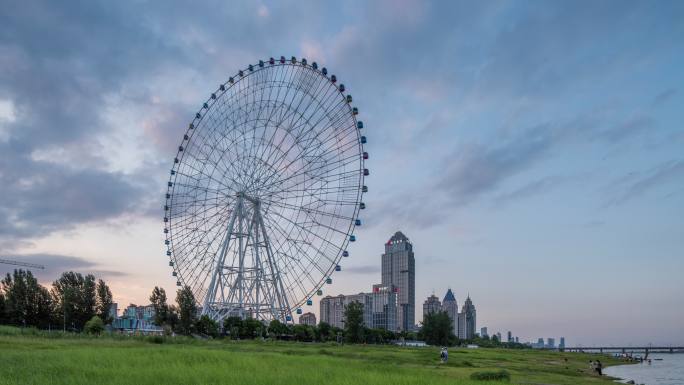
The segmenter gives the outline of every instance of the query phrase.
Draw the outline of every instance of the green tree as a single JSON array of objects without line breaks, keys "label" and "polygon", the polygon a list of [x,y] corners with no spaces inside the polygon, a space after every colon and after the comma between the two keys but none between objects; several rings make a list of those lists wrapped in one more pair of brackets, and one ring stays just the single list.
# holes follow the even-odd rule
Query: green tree
[{"label": "green tree", "polygon": [[2,288],[0,285],[0,324],[2,324],[6,323],[6,314],[5,297],[3,291],[2,293]]},{"label": "green tree", "polygon": [[170,309],[167,303],[167,298],[165,290],[162,288],[155,286],[149,299],[155,310],[154,323],[159,326],[168,325],[170,322]]},{"label": "green tree", "polygon": [[227,317],[224,321],[223,327],[225,332],[230,335],[230,339],[236,339],[240,338],[240,331],[243,326],[243,321],[240,317],[234,316],[230,316],[232,317]]},{"label": "green tree", "polygon": [[344,330],[345,340],[350,343],[359,343],[364,341],[363,303],[355,301],[347,305],[344,312],[345,320],[345,326]]},{"label": "green tree", "polygon": [[452,321],[447,313],[443,311],[435,312],[425,315],[421,332],[422,337],[428,345],[440,345],[445,346],[450,344],[450,341],[454,340],[452,325]]},{"label": "green tree", "polygon": [[49,324],[51,318],[52,304],[49,292],[42,286],[37,281],[30,271],[19,270],[14,270],[12,276],[8,273],[4,279],[0,282],[0,287],[4,293],[2,302],[3,312],[0,316],[5,322],[19,326],[33,326],[41,328],[46,328]]},{"label": "green tree", "polygon": [[110,314],[110,310],[112,306],[113,302],[113,297],[111,291],[104,281],[101,278],[97,283],[96,291],[97,295],[96,302],[96,311],[97,315],[102,321],[105,325],[109,324],[113,321],[113,317]]},{"label": "green tree", "polygon": [[316,329],[316,336],[317,340],[323,342],[334,338],[335,337],[331,335],[331,325],[325,322],[320,322],[317,328]]},{"label": "green tree", "polygon": [[218,337],[219,333],[218,323],[212,319],[207,315],[203,315],[195,322],[195,328],[198,333],[203,334],[210,336],[214,338]]},{"label": "green tree", "polygon": [[243,320],[240,329],[240,338],[249,339],[253,339],[259,337],[263,337],[265,329],[264,325],[261,321],[251,318]]},{"label": "green tree", "polygon": [[62,321],[65,328],[73,328],[77,330],[82,330],[86,322],[96,315],[97,310],[96,284],[94,275],[83,275],[71,271],[63,273],[61,277],[53,283],[52,294],[55,301],[58,314]]},{"label": "green tree", "polygon": [[178,332],[187,335],[191,334],[197,317],[197,310],[195,298],[190,287],[187,285],[177,291],[176,301],[178,305],[179,322],[178,323]]},{"label": "green tree", "polygon": [[273,334],[277,337],[288,334],[289,333],[289,329],[287,325],[283,323],[276,319],[273,319],[269,324],[268,331]]},{"label": "green tree", "polygon": [[102,333],[103,330],[104,332],[104,325],[105,325],[103,321],[98,315],[92,317],[89,321],[87,321],[84,327],[84,331],[90,334],[98,335]]}]

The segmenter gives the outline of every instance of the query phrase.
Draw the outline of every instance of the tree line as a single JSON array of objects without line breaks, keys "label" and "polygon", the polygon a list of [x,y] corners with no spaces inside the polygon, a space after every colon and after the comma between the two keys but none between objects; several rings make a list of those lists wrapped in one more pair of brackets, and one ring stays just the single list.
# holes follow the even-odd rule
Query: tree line
[{"label": "tree line", "polygon": [[509,342],[501,342],[496,335],[491,338],[488,336],[475,336],[470,339],[460,339],[455,336],[453,332],[453,321],[447,312],[443,311],[429,313],[425,315],[421,330],[415,337],[425,341],[428,345],[453,346],[472,344],[482,347],[496,347],[522,349],[528,347],[522,343]]},{"label": "tree line", "polygon": [[0,281],[0,324],[4,324],[45,329],[56,328],[73,331],[83,331],[88,322],[95,317],[99,318],[103,324],[111,323],[110,309],[113,303],[111,290],[102,279],[97,280],[92,274],[83,275],[73,272],[65,272],[54,282],[49,290],[40,284],[30,271],[19,269],[9,273]]},{"label": "tree line", "polygon": [[[365,326],[363,319],[363,304],[355,301],[347,305],[344,313],[345,321],[344,328],[336,328],[322,321],[317,325],[286,324],[274,319],[268,325],[257,320],[228,317],[220,325],[206,315],[200,316],[195,298],[189,286],[177,290],[175,304],[169,304],[165,290],[157,286],[153,289],[149,299],[154,311],[154,323],[162,328],[165,334],[193,335],[198,334],[216,338],[223,336],[234,339],[271,338],[314,342],[336,341],[341,342],[382,344],[402,338],[422,340],[431,345],[452,346],[472,343],[485,347],[524,348],[523,344],[502,342],[496,337],[476,337],[470,340],[460,340],[453,334],[452,321],[446,312],[441,311],[425,315],[422,327],[418,333],[408,332],[397,333],[382,329],[372,329]],[[48,329],[55,328],[77,332],[84,331],[98,333],[114,320],[109,312],[113,302],[111,290],[102,279],[97,279],[91,274],[83,275],[72,271],[66,272],[53,282],[50,289],[40,285],[31,272],[19,269],[0,280],[0,324]]]}]

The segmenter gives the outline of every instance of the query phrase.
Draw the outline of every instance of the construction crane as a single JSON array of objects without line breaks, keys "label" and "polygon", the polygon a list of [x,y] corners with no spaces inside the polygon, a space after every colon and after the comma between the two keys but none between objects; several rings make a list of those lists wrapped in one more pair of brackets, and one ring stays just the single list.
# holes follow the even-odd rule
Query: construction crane
[{"label": "construction crane", "polygon": [[0,264],[5,264],[19,266],[38,269],[43,269],[46,268],[42,265],[24,262],[10,260],[0,259]]}]

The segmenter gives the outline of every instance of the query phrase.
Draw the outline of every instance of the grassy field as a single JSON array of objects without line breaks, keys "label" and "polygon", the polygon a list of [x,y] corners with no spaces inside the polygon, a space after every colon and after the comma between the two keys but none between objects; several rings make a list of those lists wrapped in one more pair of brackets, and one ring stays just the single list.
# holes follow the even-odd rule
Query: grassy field
[{"label": "grassy field", "polygon": [[[502,381],[476,381],[469,377],[475,372],[506,370],[511,374],[510,384],[608,384],[611,380],[594,376],[587,370],[589,361],[597,356],[584,354],[490,349],[451,349],[448,364],[440,364],[438,356],[439,350],[435,348],[406,348],[391,346],[371,346],[249,341],[200,341],[171,339],[158,343],[141,339],[108,337],[92,338],[73,336],[49,338],[39,334],[31,335],[21,334],[4,327],[0,332],[0,384],[117,384],[136,385],[159,384],[341,384],[500,384]],[[618,362],[601,355],[601,360],[609,365]]]}]

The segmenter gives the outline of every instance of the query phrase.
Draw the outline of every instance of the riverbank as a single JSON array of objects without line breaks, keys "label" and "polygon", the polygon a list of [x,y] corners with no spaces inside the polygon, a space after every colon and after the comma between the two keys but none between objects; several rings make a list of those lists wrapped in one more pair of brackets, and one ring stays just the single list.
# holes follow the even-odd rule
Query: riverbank
[{"label": "riverbank", "polygon": [[[79,336],[48,337],[41,335],[0,335],[0,385],[31,384],[135,384],[139,385],[156,384],[365,384],[478,384],[501,383],[471,379],[478,374],[505,370],[510,375],[510,383],[525,384],[611,384],[611,379],[597,377],[588,370],[588,361],[597,357],[590,354],[500,349],[451,349],[448,364],[439,363],[439,348],[415,348],[375,345],[349,345],[256,341],[203,341],[184,339],[106,337],[94,338]],[[607,366],[618,364],[617,360],[601,357]]]},{"label": "riverbank", "polygon": [[633,381],[637,384],[656,385],[679,385],[684,384],[684,354],[664,354],[656,353],[649,355],[651,365],[647,362],[624,365],[612,366],[605,370],[606,374],[616,377],[621,378],[621,382]]}]

